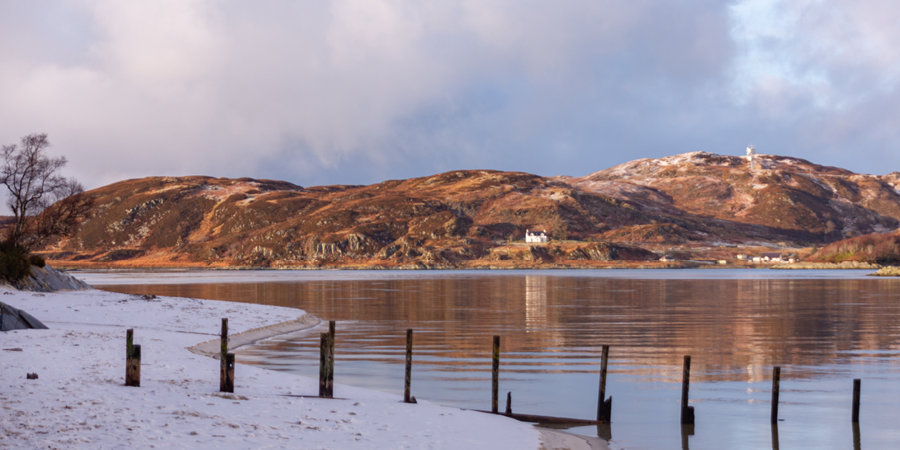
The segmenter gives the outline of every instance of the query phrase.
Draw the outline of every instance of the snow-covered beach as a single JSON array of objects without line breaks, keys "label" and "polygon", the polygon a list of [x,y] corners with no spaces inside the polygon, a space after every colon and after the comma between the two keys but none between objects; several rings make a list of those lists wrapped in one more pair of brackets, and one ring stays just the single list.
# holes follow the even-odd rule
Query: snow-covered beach
[{"label": "snow-covered beach", "polygon": [[[550,432],[540,432],[530,425],[502,417],[428,404],[405,404],[395,395],[336,384],[335,396],[346,400],[291,397],[318,394],[318,380],[237,364],[234,394],[219,394],[219,362],[189,348],[218,337],[221,318],[227,317],[232,334],[288,322],[313,326],[316,321],[296,322],[305,312],[283,307],[181,298],[151,298],[98,291],[39,293],[0,288],[2,302],[28,312],[45,323],[50,330],[17,330],[0,334],[0,448],[251,448],[356,449],[418,448],[439,449],[489,449],[590,448],[584,440]],[[141,388],[124,386],[125,329],[134,328],[134,342],[142,346]],[[38,373],[38,380],[26,380],[26,373]]]}]

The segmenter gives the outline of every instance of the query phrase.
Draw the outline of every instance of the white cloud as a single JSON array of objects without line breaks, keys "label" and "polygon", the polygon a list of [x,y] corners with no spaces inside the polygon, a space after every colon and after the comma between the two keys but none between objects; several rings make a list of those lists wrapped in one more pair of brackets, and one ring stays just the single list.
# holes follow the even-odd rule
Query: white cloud
[{"label": "white cloud", "polygon": [[[324,183],[364,183],[460,168],[496,168],[549,174],[586,173],[631,159],[694,150],[739,152],[748,139],[815,160],[822,140],[810,131],[826,123],[836,124],[835,147],[869,130],[866,146],[876,153],[896,141],[891,120],[855,121],[853,113],[894,92],[897,75],[895,10],[889,2],[745,1],[733,7],[718,1],[447,0],[424,2],[400,0],[263,1],[259,2],[188,0],[129,2],[83,0],[79,2],[3,2],[0,9],[0,142],[9,143],[30,132],[48,132],[57,152],[68,154],[72,171],[91,187],[129,177],[163,174],[199,174],[282,178],[305,185]],[[885,114],[897,108],[884,102]]]}]

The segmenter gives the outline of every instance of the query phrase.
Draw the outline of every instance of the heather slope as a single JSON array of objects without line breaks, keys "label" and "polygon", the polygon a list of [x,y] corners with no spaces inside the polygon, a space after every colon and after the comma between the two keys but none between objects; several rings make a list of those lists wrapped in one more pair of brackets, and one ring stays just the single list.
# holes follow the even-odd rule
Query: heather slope
[{"label": "heather slope", "polygon": [[[679,250],[687,257],[728,256],[716,249],[739,245],[802,247],[827,244],[847,237],[894,230],[900,225],[900,173],[872,177],[782,156],[758,155],[759,167],[751,171],[744,158],[698,152],[657,159],[641,159],[582,177],[545,177],[524,173],[481,170],[457,171],[404,180],[391,180],[368,186],[302,187],[281,181],[200,177],[157,177],[124,181],[90,191],[97,204],[75,234],[42,250],[57,265],[269,267],[474,267],[495,262],[578,265],[619,260],[648,261]],[[539,249],[507,247],[523,238],[527,229],[547,230],[553,240]]]}]

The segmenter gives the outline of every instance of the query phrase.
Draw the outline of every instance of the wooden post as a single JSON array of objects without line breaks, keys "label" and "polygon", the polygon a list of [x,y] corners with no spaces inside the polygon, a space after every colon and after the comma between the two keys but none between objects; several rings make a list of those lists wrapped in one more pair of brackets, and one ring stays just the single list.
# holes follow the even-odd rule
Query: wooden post
[{"label": "wooden post", "polygon": [[131,357],[128,361],[126,371],[126,386],[140,387],[141,350],[141,345],[133,345]]},{"label": "wooden post", "polygon": [[327,397],[326,392],[327,367],[328,345],[328,333],[322,333],[320,339],[320,365],[319,388],[319,397]]},{"label": "wooden post", "polygon": [[407,329],[405,373],[404,394],[404,403],[410,403],[411,385],[412,352],[413,342],[413,329]]},{"label": "wooden post", "polygon": [[780,367],[775,366],[773,369],[772,403],[770,420],[771,424],[777,424],[778,418],[779,390],[780,392]]},{"label": "wooden post", "polygon": [[684,358],[683,381],[682,393],[681,416],[681,424],[695,424],[694,408],[688,405],[689,398],[690,368],[691,357],[685,354]]},{"label": "wooden post", "polygon": [[853,394],[852,417],[852,423],[859,423],[860,396],[861,386],[861,379],[853,379]]},{"label": "wooden post", "polygon": [[328,398],[333,398],[334,369],[335,361],[334,353],[335,355],[335,321],[329,321],[328,346],[328,351],[327,360],[328,366],[326,374],[326,393]]},{"label": "wooden post", "polygon": [[127,329],[126,332],[126,385],[128,385],[128,374],[129,370],[128,368],[133,352],[133,329]]},{"label": "wooden post", "polygon": [[506,414],[512,414],[511,401],[511,392],[512,391],[508,392],[506,403],[506,408],[505,410]]},{"label": "wooden post", "polygon": [[226,390],[227,367],[226,356],[228,352],[228,318],[222,318],[221,321],[220,344],[220,353],[219,357],[220,361],[220,392],[231,392]]},{"label": "wooden post", "polygon": [[780,450],[780,442],[779,437],[778,426],[777,422],[773,422],[771,427],[772,443],[772,450]]},{"label": "wooden post", "polygon": [[861,450],[861,443],[860,430],[859,423],[854,423],[852,424],[853,432],[854,450]]},{"label": "wooden post", "polygon": [[500,336],[493,336],[492,372],[492,413],[498,413],[499,378],[500,341]]},{"label": "wooden post", "polygon": [[689,450],[689,436],[693,436],[695,433],[695,428],[694,424],[681,424],[681,436],[682,444],[681,446],[682,450]]},{"label": "wooden post", "polygon": [[227,353],[224,358],[225,364],[225,381],[222,392],[234,393],[234,379],[235,357],[234,353]]},{"label": "wooden post", "polygon": [[600,384],[597,413],[597,421],[602,422],[609,422],[611,419],[611,412],[612,396],[607,401],[605,394],[606,390],[607,372],[609,352],[609,345],[602,345]]}]

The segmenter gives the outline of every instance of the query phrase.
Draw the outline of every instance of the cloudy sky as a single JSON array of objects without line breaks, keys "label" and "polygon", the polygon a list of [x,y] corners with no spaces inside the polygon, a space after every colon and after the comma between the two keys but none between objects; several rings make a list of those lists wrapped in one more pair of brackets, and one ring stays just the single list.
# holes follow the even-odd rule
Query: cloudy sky
[{"label": "cloudy sky", "polygon": [[762,153],[795,156],[864,173],[882,174],[900,170],[900,5],[896,0],[618,0],[378,0],[252,1],[166,0],[127,2],[108,0],[0,0],[0,143],[11,144],[30,132],[47,132],[53,144],[51,152],[69,157],[68,171],[90,188],[126,178],[154,175],[202,175],[283,179],[305,186],[328,184],[363,184],[453,170],[481,168],[524,171],[544,175],[582,175],[634,159],[701,150],[723,154],[741,154],[750,142]]}]

